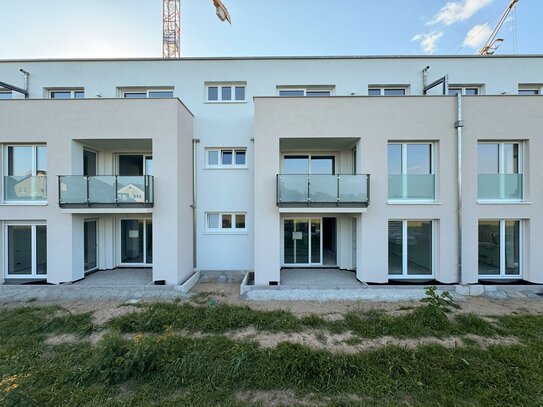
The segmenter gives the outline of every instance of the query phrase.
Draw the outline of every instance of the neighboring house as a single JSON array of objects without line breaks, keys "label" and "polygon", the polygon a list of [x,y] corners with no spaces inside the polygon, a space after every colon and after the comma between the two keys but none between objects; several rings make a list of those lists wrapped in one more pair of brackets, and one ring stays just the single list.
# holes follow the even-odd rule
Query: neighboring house
[{"label": "neighboring house", "polygon": [[[1,186],[0,221],[0,279],[44,279],[55,284],[83,279],[89,271],[122,267],[152,267],[154,279],[180,285],[196,271],[253,270],[256,286],[280,285],[283,268],[350,269],[359,281],[368,283],[407,282],[477,283],[497,280],[543,282],[543,192],[537,175],[543,174],[543,161],[537,156],[543,149],[543,56],[397,56],[389,57],[197,58],[173,59],[0,61],[0,81],[18,86],[22,81],[19,69],[30,72],[27,101],[12,92],[0,101]],[[447,75],[444,85],[424,92],[423,69],[428,65],[428,83]]]}]

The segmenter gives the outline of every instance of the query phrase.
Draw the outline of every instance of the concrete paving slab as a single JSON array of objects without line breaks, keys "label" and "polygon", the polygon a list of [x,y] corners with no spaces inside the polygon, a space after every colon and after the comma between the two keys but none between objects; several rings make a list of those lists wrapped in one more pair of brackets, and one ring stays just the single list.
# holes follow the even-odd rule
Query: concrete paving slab
[{"label": "concrete paving slab", "polygon": [[358,281],[355,272],[336,269],[285,269],[281,271],[281,278],[280,282],[281,286],[286,288],[323,289],[366,289],[367,285]]},{"label": "concrete paving slab", "polygon": [[111,270],[102,270],[89,274],[83,279],[72,284],[74,285],[114,286],[119,285],[145,285],[152,284],[152,269],[148,268],[119,268]]}]

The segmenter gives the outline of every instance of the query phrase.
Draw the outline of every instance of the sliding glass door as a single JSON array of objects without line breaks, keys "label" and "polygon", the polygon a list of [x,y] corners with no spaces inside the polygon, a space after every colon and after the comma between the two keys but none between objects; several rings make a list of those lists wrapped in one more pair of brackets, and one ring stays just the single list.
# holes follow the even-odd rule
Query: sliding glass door
[{"label": "sliding glass door", "polygon": [[120,243],[121,251],[121,265],[143,266],[152,264],[152,219],[121,219]]},{"label": "sliding glass door", "polygon": [[93,270],[97,268],[97,220],[86,220],[84,223],[84,270],[85,272]]},{"label": "sliding glass door", "polygon": [[319,218],[308,219],[304,218],[298,218],[296,219],[284,219],[284,254],[284,264],[289,266],[306,265],[322,265],[322,237],[321,228],[322,220]]}]

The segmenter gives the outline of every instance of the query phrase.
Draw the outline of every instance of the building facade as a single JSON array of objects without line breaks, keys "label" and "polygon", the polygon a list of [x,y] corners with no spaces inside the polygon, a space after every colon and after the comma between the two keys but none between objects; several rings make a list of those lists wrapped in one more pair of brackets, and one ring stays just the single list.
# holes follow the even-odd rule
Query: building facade
[{"label": "building facade", "polygon": [[[0,61],[0,131],[1,155],[0,254],[1,280],[44,279],[55,284],[78,281],[94,270],[124,267],[153,267],[153,280],[178,285],[198,271],[253,271],[256,286],[280,285],[282,268],[317,268],[354,270],[358,281],[371,283],[437,281],[443,283],[474,283],[499,280],[543,283],[543,191],[539,179],[543,165],[537,154],[543,151],[543,56],[422,57],[185,58],[179,59]],[[441,78],[439,86],[425,90],[425,84]],[[28,72],[26,89],[20,69]]]}]

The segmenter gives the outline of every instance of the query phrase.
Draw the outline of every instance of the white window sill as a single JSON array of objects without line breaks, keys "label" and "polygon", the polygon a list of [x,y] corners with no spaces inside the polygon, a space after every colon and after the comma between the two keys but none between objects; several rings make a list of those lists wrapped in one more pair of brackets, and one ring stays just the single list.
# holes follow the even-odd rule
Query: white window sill
[{"label": "white window sill", "polygon": [[235,230],[231,231],[225,230],[216,230],[218,231],[207,230],[203,233],[206,235],[247,235],[248,231],[245,229],[243,230],[238,230],[240,231]]},{"label": "white window sill", "polygon": [[389,205],[442,205],[442,203],[438,201],[425,201],[407,200],[403,201],[397,200],[390,200],[386,202]]},{"label": "white window sill", "polygon": [[477,204],[484,205],[529,205],[533,203],[528,201],[507,200],[479,200],[478,199]]},{"label": "white window sill", "polygon": [[47,206],[47,202],[2,202],[1,204],[0,202],[0,206]]},{"label": "white window sill", "polygon": [[247,100],[241,101],[207,101],[207,100],[203,102],[206,104],[244,104],[248,103]]},{"label": "white window sill", "polygon": [[207,166],[203,168],[206,170],[247,170],[248,168],[248,166],[237,166],[232,165],[228,166]]}]

